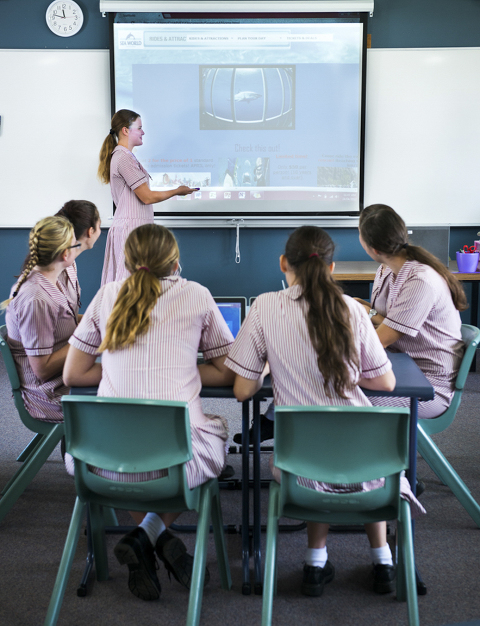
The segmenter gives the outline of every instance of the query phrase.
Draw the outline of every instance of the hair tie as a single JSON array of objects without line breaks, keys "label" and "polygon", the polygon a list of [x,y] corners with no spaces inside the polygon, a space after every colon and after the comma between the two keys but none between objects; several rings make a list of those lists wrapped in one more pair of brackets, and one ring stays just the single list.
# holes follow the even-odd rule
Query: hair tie
[{"label": "hair tie", "polygon": [[317,257],[318,259],[319,255],[318,253],[314,253],[310,254],[308,258],[311,259],[309,258]]},{"label": "hair tie", "polygon": [[116,134],[114,130],[112,129],[110,129],[109,134],[113,136],[114,135]]},{"label": "hair tie", "polygon": [[404,249],[408,248],[409,244],[410,243],[406,242],[402,245],[403,250]]},{"label": "hair tie", "polygon": [[150,269],[148,267],[144,266],[141,266],[137,268],[137,271],[142,270],[147,270],[145,271],[150,272]]}]

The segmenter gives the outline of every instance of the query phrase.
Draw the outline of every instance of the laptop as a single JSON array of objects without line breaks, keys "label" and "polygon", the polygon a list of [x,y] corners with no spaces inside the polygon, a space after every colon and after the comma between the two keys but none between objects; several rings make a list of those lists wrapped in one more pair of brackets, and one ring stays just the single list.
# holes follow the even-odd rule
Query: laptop
[{"label": "laptop", "polygon": [[236,337],[245,318],[247,305],[247,301],[245,297],[213,297],[234,338]]}]

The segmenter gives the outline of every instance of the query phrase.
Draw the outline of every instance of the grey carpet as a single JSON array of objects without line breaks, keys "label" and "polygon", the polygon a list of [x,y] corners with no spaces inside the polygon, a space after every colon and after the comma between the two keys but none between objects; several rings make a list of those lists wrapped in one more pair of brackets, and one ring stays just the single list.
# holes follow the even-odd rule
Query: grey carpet
[{"label": "grey carpet", "polygon": [[[10,626],[37,626],[43,623],[57,571],[75,497],[73,481],[65,474],[58,448],[0,526],[1,549],[0,623]],[[277,625],[361,626],[374,624],[392,626],[408,623],[405,603],[398,603],[393,595],[379,596],[372,594],[367,536],[359,533],[331,533],[328,542],[329,556],[338,573],[321,598],[306,598],[299,593],[306,538],[305,531],[279,535],[278,594],[274,602],[273,623]],[[429,513],[416,523],[416,559],[429,593],[419,599],[420,622],[426,626],[440,626],[480,619],[480,531],[448,489],[442,484],[420,458],[417,471],[427,484],[422,500]],[[87,539],[81,534],[59,621],[60,625],[139,625],[158,623],[173,626],[185,624],[188,595],[175,581],[171,582],[162,566],[158,572],[163,591],[159,601],[149,603],[136,599],[127,589],[127,570],[116,562],[112,549],[119,537],[108,536],[110,580],[102,583],[91,580],[87,597],[78,599],[76,591],[83,569]],[[212,579],[204,591],[201,624],[214,626],[232,622],[240,626],[260,623],[261,596],[242,596],[241,541],[239,534],[226,535],[234,589],[228,593],[220,589],[213,542],[210,538],[208,561]],[[479,501],[480,497],[479,463],[480,433],[478,420],[480,397],[480,374],[470,374],[463,400],[454,424],[445,432],[435,436],[435,440]],[[16,456],[31,438],[16,414],[3,364],[0,360],[0,396],[1,418],[0,456],[0,485],[4,485],[17,467]],[[204,401],[205,412],[225,414],[230,423],[231,437],[240,427],[240,408],[233,400]],[[222,490],[222,504],[225,524],[240,525],[241,492]],[[229,460],[240,477],[240,455],[230,455]],[[268,452],[262,455],[262,475],[268,477]],[[189,549],[193,549],[194,535],[182,535]],[[268,492],[262,491],[263,516],[265,520]],[[121,512],[118,517],[121,523],[130,524],[128,513]],[[194,516],[184,514],[178,522],[196,521]]]}]

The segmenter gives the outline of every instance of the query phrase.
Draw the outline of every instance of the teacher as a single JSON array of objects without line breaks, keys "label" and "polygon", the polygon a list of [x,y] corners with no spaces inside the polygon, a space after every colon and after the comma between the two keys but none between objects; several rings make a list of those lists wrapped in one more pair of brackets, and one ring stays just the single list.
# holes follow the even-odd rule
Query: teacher
[{"label": "teacher", "polygon": [[116,209],[107,239],[101,284],[123,280],[130,275],[124,265],[124,246],[129,233],[140,225],[154,222],[153,204],[163,201],[176,195],[185,196],[196,190],[183,185],[176,189],[163,191],[152,191],[149,186],[149,175],[133,154],[134,147],[142,145],[144,132],[139,114],[127,109],[116,111],[111,121],[111,128],[101,147],[98,176],[103,183],[110,184],[112,196]]}]

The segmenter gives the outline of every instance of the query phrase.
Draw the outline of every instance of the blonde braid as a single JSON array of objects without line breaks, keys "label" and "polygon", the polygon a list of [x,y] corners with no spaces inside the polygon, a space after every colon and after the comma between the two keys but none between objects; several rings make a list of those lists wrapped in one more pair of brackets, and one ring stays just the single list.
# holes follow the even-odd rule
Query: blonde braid
[{"label": "blonde braid", "polygon": [[74,236],[74,231],[73,226],[66,218],[54,216],[39,221],[30,232],[29,239],[29,254],[27,262],[14,291],[13,297],[0,303],[0,311],[3,311],[17,294],[35,266],[46,267],[53,261],[65,250],[68,248]]}]

